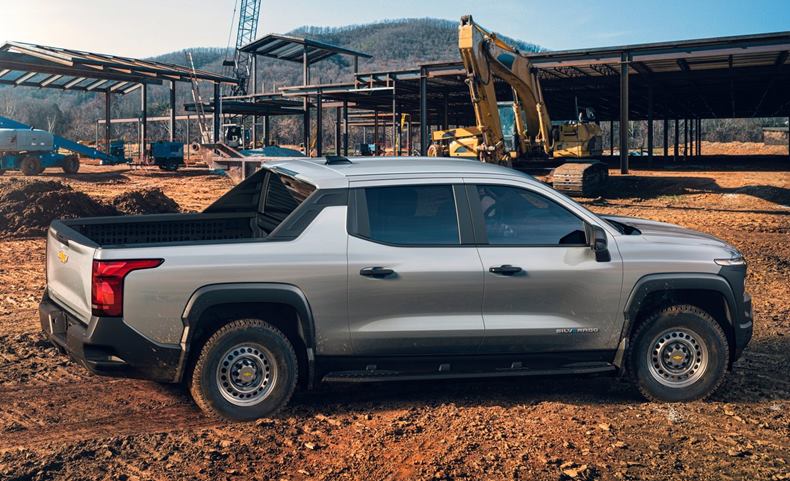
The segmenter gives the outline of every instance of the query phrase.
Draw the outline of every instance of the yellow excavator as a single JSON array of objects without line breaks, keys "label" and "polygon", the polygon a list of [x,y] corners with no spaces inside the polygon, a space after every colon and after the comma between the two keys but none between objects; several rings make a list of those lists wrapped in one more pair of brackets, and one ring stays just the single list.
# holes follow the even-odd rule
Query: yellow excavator
[{"label": "yellow excavator", "polygon": [[[433,144],[428,151],[428,155],[477,158],[485,162],[491,162],[519,168],[527,161],[551,157],[577,159],[581,160],[563,164],[553,170],[552,177],[553,188],[573,194],[592,194],[604,184],[608,174],[605,164],[592,158],[602,155],[602,131],[588,110],[580,111],[578,121],[552,125],[542,93],[539,79],[528,58],[517,49],[475,23],[471,16],[463,16],[459,29],[459,48],[465,69],[477,126],[435,131],[432,135]],[[512,103],[497,102],[495,77],[510,85],[513,93]],[[513,132],[512,140],[505,135],[504,125]],[[497,56],[491,51],[495,47],[500,51]]]}]

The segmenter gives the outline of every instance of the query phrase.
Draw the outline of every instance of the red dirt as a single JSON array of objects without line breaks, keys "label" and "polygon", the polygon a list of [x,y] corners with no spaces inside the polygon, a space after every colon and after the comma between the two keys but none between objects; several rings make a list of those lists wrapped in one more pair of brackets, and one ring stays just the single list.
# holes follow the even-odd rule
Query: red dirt
[{"label": "red dirt", "polygon": [[[183,389],[149,382],[95,377],[62,357],[39,337],[36,306],[43,287],[44,239],[8,240],[0,243],[0,479],[167,479],[366,480],[761,479],[790,479],[790,354],[787,331],[790,324],[790,177],[786,170],[768,169],[763,172],[642,170],[630,176],[613,175],[608,198],[582,200],[596,212],[638,216],[677,223],[722,237],[743,250],[750,264],[748,287],[754,297],[756,314],[755,338],[718,393],[709,401],[668,405],[644,402],[627,382],[606,378],[577,378],[323,386],[318,392],[299,393],[278,418],[243,425],[208,420],[194,408]],[[197,211],[231,187],[227,179],[195,171],[168,173],[87,167],[85,173],[67,178],[48,174],[95,198],[108,201],[122,192],[156,186],[186,209]],[[0,188],[10,181],[0,176]]]}]

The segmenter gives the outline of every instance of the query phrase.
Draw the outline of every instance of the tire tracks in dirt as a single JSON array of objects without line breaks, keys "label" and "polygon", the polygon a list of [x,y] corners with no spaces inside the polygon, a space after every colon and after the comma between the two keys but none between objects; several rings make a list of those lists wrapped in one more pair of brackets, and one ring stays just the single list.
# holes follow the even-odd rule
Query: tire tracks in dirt
[{"label": "tire tracks in dirt", "polygon": [[26,386],[0,389],[0,453],[22,447],[33,447],[51,444],[72,444],[79,441],[108,437],[150,433],[178,431],[182,429],[213,426],[216,422],[204,416],[191,404],[186,396],[175,388],[142,381],[116,380],[99,380],[88,378],[85,382],[53,384],[32,389]]}]

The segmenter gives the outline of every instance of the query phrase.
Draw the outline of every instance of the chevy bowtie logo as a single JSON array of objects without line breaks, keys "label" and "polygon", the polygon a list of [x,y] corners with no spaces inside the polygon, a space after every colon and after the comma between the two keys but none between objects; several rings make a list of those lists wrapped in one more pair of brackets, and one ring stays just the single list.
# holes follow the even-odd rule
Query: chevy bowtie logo
[{"label": "chevy bowtie logo", "polygon": [[62,250],[60,250],[57,254],[57,256],[60,261],[60,262],[64,264],[68,262],[69,256]]}]

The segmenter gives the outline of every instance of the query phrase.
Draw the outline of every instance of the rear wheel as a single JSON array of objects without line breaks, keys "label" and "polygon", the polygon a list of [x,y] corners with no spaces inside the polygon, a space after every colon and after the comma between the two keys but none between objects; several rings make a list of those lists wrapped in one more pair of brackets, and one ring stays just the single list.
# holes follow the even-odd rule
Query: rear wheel
[{"label": "rear wheel", "polygon": [[23,159],[20,164],[20,169],[25,176],[32,176],[40,174],[44,170],[41,166],[40,161],[37,157],[29,156]]},{"label": "rear wheel", "polygon": [[652,401],[681,402],[702,399],[713,393],[723,381],[729,361],[729,350],[726,336],[720,325],[705,311],[691,305],[675,305],[656,312],[639,327],[635,333],[629,355],[629,372],[643,395]]},{"label": "rear wheel", "polygon": [[190,392],[197,405],[207,414],[233,420],[250,420],[274,414],[288,402],[296,387],[298,376],[298,362],[292,345],[283,333],[264,321],[250,319],[231,322],[212,335],[202,348],[192,373],[190,384]]},{"label": "rear wheel", "polygon": [[79,170],[80,166],[80,162],[78,157],[74,156],[69,156],[63,160],[61,167],[64,173],[69,174],[76,174]]}]

